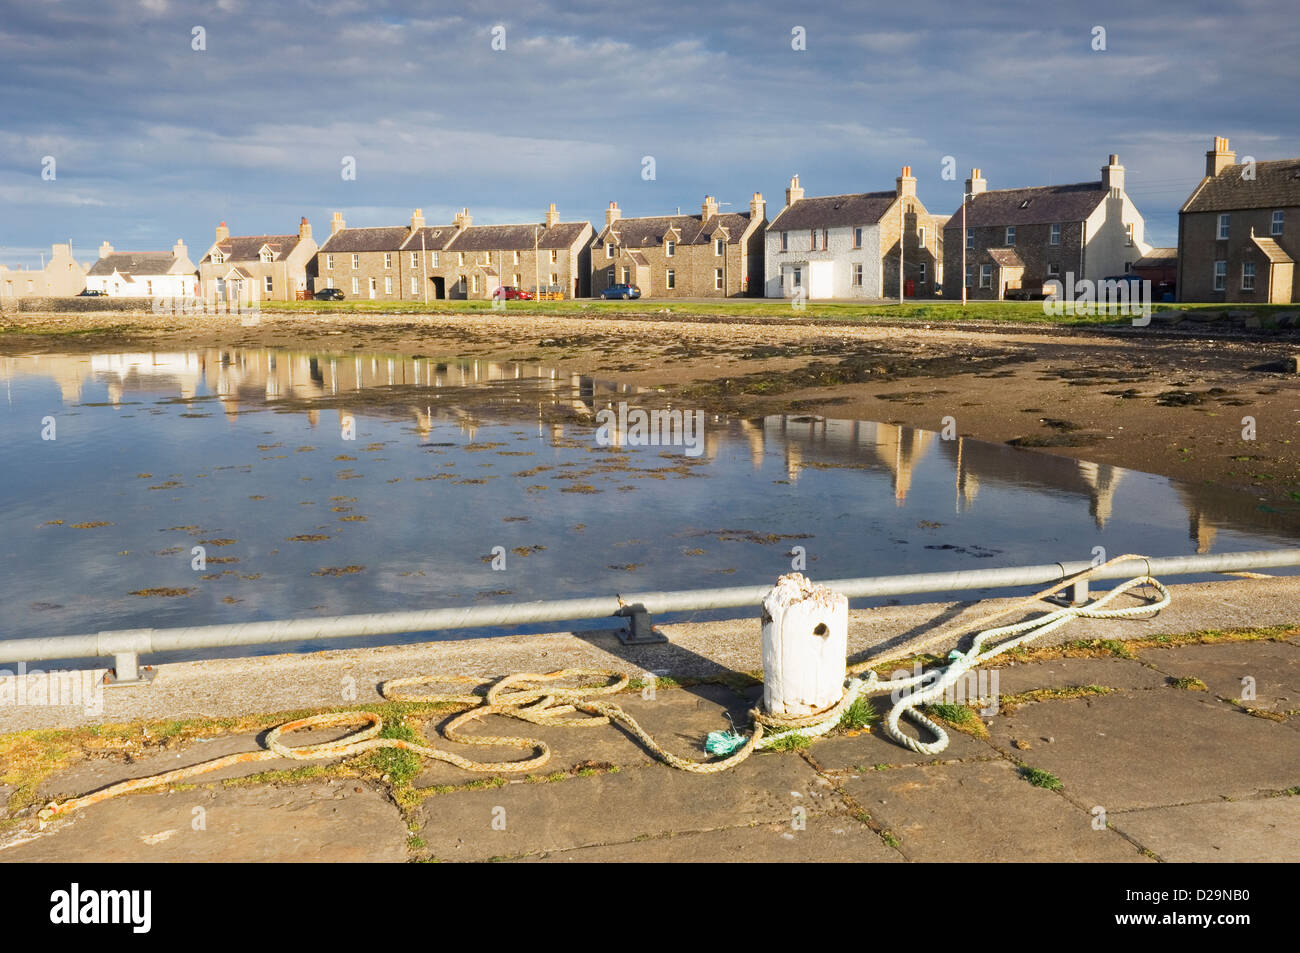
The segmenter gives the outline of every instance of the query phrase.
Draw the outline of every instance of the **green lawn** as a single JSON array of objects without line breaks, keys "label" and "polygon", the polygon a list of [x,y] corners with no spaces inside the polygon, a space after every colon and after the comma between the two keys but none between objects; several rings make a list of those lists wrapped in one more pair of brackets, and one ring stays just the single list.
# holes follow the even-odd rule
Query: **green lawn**
[{"label": "green lawn", "polygon": [[[1045,313],[1042,301],[971,301],[964,307],[957,301],[917,301],[900,304],[810,303],[802,310],[795,310],[789,302],[770,299],[729,299],[710,302],[658,300],[642,301],[609,301],[579,299],[556,302],[509,302],[503,313],[522,315],[662,315],[665,311],[680,316],[850,321],[952,322],[956,321],[1042,323],[1070,326],[1131,323],[1129,317],[1103,314],[1055,316]],[[362,300],[337,302],[276,302],[263,310],[308,313],[428,313],[447,314],[491,312],[491,304],[486,301],[388,302]],[[1154,304],[1152,311],[1201,309],[1253,311],[1266,320],[1272,311],[1295,310],[1295,305]]]}]

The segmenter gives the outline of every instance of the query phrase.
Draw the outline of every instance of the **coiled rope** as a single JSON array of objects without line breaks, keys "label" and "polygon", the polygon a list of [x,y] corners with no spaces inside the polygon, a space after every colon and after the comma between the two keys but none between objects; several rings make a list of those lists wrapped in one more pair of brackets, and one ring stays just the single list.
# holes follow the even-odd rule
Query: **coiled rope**
[{"label": "coiled rope", "polygon": [[[293,760],[338,760],[386,747],[410,751],[425,759],[447,762],[468,771],[497,774],[528,772],[548,764],[552,752],[543,740],[526,737],[464,734],[461,728],[492,714],[502,715],[541,726],[591,728],[617,722],[661,760],[675,768],[697,774],[714,774],[734,768],[757,750],[768,749],[794,733],[811,739],[835,729],[845,712],[859,697],[889,691],[898,694],[883,724],[887,735],[901,745],[921,754],[941,753],[950,742],[945,729],[917,709],[940,697],[966,673],[994,657],[1039,638],[1077,618],[1106,619],[1136,618],[1157,612],[1170,604],[1170,591],[1149,574],[1129,579],[1087,605],[1065,607],[1026,621],[980,631],[967,652],[953,651],[946,667],[883,682],[872,667],[905,655],[919,654],[928,645],[953,638],[1029,606],[1091,576],[1115,562],[1147,557],[1124,555],[1085,570],[1012,605],[952,630],[915,640],[888,653],[850,667],[841,699],[828,709],[806,716],[778,715],[751,708],[752,734],[730,736],[739,747],[716,748],[711,737],[708,750],[728,750],[727,756],[710,762],[683,758],[664,749],[620,706],[601,699],[624,690],[630,681],[626,674],[598,669],[566,669],[548,673],[518,673],[491,683],[485,694],[411,691],[425,686],[482,683],[465,677],[423,676],[385,681],[379,692],[387,700],[470,706],[440,730],[446,741],[473,746],[504,746],[532,750],[532,758],[500,762],[474,761],[456,753],[399,738],[380,737],[384,720],[376,713],[361,711],[323,713],[288,722],[269,731],[262,750],[238,753],[148,777],[128,780],[62,803],[51,802],[37,814],[40,825],[105,800],[136,791],[170,785],[239,764],[283,758]],[[359,725],[358,729],[335,741],[293,746],[281,739],[297,731]],[[1139,587],[1153,588],[1160,598],[1126,608],[1105,608],[1116,598]],[[898,724],[904,716],[932,734],[935,740],[926,743],[903,733]],[[596,678],[604,685],[554,685],[550,683]]]}]

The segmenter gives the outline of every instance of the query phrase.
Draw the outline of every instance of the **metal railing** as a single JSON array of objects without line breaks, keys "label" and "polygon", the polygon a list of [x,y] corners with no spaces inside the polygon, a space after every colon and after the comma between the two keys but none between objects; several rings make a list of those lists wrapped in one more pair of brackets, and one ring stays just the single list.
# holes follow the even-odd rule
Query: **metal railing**
[{"label": "metal railing", "polygon": [[[672,591],[482,606],[157,629],[111,630],[92,634],[0,640],[0,663],[113,656],[115,663],[111,684],[135,684],[148,680],[139,663],[140,654],[331,639],[623,617],[629,625],[620,635],[625,644],[647,644],[668,641],[651,627],[651,614],[759,606],[770,588],[770,584],[716,589]],[[821,582],[850,598],[859,598],[1045,585],[1060,581],[1094,565],[1086,561],[991,569],[825,580]],[[1300,548],[1235,553],[1126,560],[1096,572],[1091,579],[1127,578],[1138,575],[1168,576],[1241,571],[1300,566]],[[1071,599],[1077,605],[1088,599],[1088,580],[1074,584]]]}]

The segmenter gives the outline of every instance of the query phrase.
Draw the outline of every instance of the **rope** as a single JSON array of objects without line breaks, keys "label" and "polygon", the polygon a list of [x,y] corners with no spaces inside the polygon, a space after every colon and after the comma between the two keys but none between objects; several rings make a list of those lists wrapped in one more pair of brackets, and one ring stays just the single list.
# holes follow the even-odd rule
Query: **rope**
[{"label": "rope", "polygon": [[[381,737],[384,722],[376,712],[354,711],[317,714],[282,724],[267,733],[264,749],[234,754],[152,776],[122,782],[62,803],[52,801],[38,813],[38,825],[114,797],[174,783],[232,766],[281,758],[300,761],[348,759],[373,750],[388,748],[410,751],[422,758],[450,763],[467,771],[498,774],[533,771],[549,762],[552,751],[543,740],[529,737],[464,734],[462,728],[493,713],[537,725],[583,729],[619,723],[651,753],[674,768],[698,774],[717,774],[735,767],[756,751],[772,748],[794,733],[810,739],[830,732],[859,697],[888,691],[901,694],[883,724],[889,738],[923,755],[942,752],[950,740],[942,727],[917,709],[939,697],[970,670],[1007,651],[1046,635],[1076,618],[1133,618],[1159,611],[1171,603],[1168,589],[1148,575],[1132,578],[1087,605],[1062,608],[1033,619],[979,632],[967,653],[953,651],[947,667],[885,682],[869,667],[987,624],[1089,577],[1114,562],[1145,557],[1125,555],[1089,569],[999,611],[939,635],[914,641],[884,656],[849,667],[842,697],[827,709],[803,717],[749,710],[754,731],[747,738],[733,733],[711,733],[706,751],[729,752],[724,758],[701,762],[667,752],[626,710],[601,698],[621,692],[630,682],[626,674],[597,669],[574,669],[509,675],[490,685],[485,692],[418,692],[422,686],[483,683],[466,677],[421,676],[391,680],[380,685],[381,696],[392,701],[462,705],[468,708],[445,725],[441,732],[446,741],[473,746],[503,746],[530,750],[533,756],[515,761],[479,762],[449,751],[405,739]],[[316,744],[290,745],[282,739],[297,731],[356,726],[340,739]],[[1114,610],[1105,607],[1118,596],[1144,585],[1160,593],[1159,601]],[[898,723],[904,716],[930,732],[936,740],[924,743],[902,732]],[[551,683],[596,678],[604,685],[555,685]],[[986,642],[1006,639],[985,650]]]}]

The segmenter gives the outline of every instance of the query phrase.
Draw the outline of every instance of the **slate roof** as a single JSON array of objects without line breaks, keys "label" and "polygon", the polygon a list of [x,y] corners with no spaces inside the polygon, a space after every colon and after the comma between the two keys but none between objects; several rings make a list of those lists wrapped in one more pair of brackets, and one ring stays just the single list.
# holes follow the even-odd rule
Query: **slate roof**
[{"label": "slate roof", "polygon": [[1024,263],[1014,249],[1002,247],[1004,248],[990,248],[986,251],[992,259],[1000,266],[1004,268],[1010,268],[1014,267],[1025,268]]},{"label": "slate roof", "polygon": [[1251,180],[1242,177],[1245,166],[1241,164],[1228,165],[1216,176],[1203,180],[1182,208],[1182,212],[1214,212],[1256,208],[1279,208],[1300,206],[1300,158],[1282,159],[1255,163],[1255,178]]},{"label": "slate roof", "polygon": [[[676,215],[652,217],[631,217],[617,219],[611,228],[617,235],[617,243],[628,248],[647,247],[661,245],[670,229],[676,229],[680,237],[674,240],[681,245],[708,244],[720,228],[725,230],[722,235],[727,244],[737,244],[751,221],[749,212],[741,213],[720,213],[703,220],[701,215]],[[606,227],[597,238],[603,239],[610,228]]]},{"label": "slate roof", "polygon": [[548,227],[541,223],[529,224],[469,226],[450,245],[450,250],[471,252],[505,250],[531,250],[534,246],[534,236],[537,235],[537,248],[549,250],[570,248],[588,226],[588,222],[567,222]]},{"label": "slate roof", "polygon": [[[978,194],[966,203],[966,227],[1022,225],[1081,221],[1087,218],[1108,195],[1108,191],[1100,181],[1082,183],[989,191]],[[961,227],[962,211],[959,205],[945,226],[945,230]]]},{"label": "slate roof", "polygon": [[1148,254],[1143,256],[1135,262],[1132,267],[1153,267],[1166,266],[1172,261],[1177,259],[1177,247],[1153,247]]},{"label": "slate roof", "polygon": [[172,252],[139,252],[137,253],[112,253],[96,261],[87,274],[93,276],[111,276],[115,271],[125,275],[133,274],[150,275],[167,275],[178,260]]},{"label": "slate roof", "polygon": [[409,226],[345,228],[330,236],[317,252],[333,253],[388,252],[398,251],[406,240],[410,232]]},{"label": "slate roof", "polygon": [[[269,245],[276,256],[276,260],[281,260],[288,256],[296,247],[300,240],[298,234],[288,235],[232,236],[216,245],[228,261],[258,260],[262,245]],[[210,261],[210,252],[203,260]]]},{"label": "slate roof", "polygon": [[769,230],[791,230],[869,225],[877,223],[897,198],[896,191],[891,191],[804,198],[782,210],[768,226]]},{"label": "slate roof", "polygon": [[422,248],[421,239],[423,236],[423,248],[427,251],[443,251],[456,233],[457,229],[456,225],[439,225],[437,226],[427,226],[417,230],[411,234],[402,247],[402,251],[410,251]]},{"label": "slate roof", "polygon": [[1274,239],[1261,236],[1252,236],[1253,243],[1269,258],[1271,263],[1277,264],[1288,263],[1293,261],[1290,255],[1282,249]]}]

